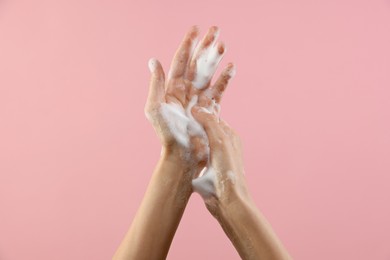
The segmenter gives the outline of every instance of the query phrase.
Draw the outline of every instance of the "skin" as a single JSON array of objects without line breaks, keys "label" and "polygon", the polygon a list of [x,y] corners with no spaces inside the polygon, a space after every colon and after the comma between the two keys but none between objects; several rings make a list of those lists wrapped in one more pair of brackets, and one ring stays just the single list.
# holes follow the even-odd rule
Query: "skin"
[{"label": "skin", "polygon": [[292,259],[274,232],[264,216],[257,208],[248,191],[244,176],[241,142],[239,137],[226,122],[218,118],[215,114],[207,113],[200,106],[195,106],[192,110],[194,117],[202,124],[206,131],[209,140],[210,150],[210,164],[216,174],[216,179],[214,187],[216,192],[211,196],[204,198],[205,204],[210,213],[217,219],[224,231],[235,247],[242,259],[264,259],[277,260]]},{"label": "skin", "polygon": [[[213,43],[218,27],[212,26],[199,43],[199,47],[193,53],[191,48],[197,40],[199,32],[197,25],[189,29],[176,52],[172,61],[167,79],[159,61],[153,58],[149,63],[152,73],[149,88],[149,93],[145,107],[145,113],[155,130],[162,144],[161,154],[143,199],[130,227],[113,257],[114,260],[147,259],[165,259],[167,255],[173,238],[190,197],[193,192],[192,180],[198,177],[202,169],[209,163],[218,172],[215,186],[216,194],[209,198],[205,199],[206,206],[213,216],[217,219],[243,259],[290,259],[273,232],[270,226],[254,205],[246,188],[241,157],[241,150],[238,137],[223,120],[219,120],[217,112],[206,113],[200,108],[207,108],[214,102],[218,104],[233,74],[234,64],[229,62],[212,86],[211,79],[199,88],[195,88],[191,83],[197,75],[196,66],[196,61],[203,50]],[[193,115],[205,128],[207,136],[190,136],[190,147],[184,147],[175,138],[170,131],[168,125],[160,111],[161,106],[165,103],[176,103],[185,109],[194,95],[198,96],[197,103],[191,111]],[[217,42],[218,52],[223,57],[225,50],[223,42]]]},{"label": "skin", "polygon": [[[186,108],[194,95],[198,96],[198,104],[210,105],[210,96],[220,100],[223,91],[227,82],[225,76],[232,68],[233,64],[228,65],[212,87],[208,81],[201,89],[194,88],[191,82],[196,75],[196,59],[202,50],[210,45],[218,28],[214,26],[209,29],[207,33],[199,43],[200,47],[197,52],[191,54],[191,46],[198,36],[199,32],[198,27],[194,26],[188,31],[173,58],[167,80],[159,60],[153,59],[151,63],[152,73],[149,88],[149,92],[145,108],[145,113],[155,130],[162,144],[161,156],[156,166],[144,197],[129,229],[112,259],[165,259],[174,235],[192,191],[191,180],[197,177],[207,161],[208,155],[208,147],[205,147],[205,141],[199,136],[190,136],[191,148],[184,147],[177,141],[170,131],[167,123],[160,112],[161,105],[165,103],[175,103]],[[218,49],[221,56],[224,52],[224,43],[218,43]]]}]

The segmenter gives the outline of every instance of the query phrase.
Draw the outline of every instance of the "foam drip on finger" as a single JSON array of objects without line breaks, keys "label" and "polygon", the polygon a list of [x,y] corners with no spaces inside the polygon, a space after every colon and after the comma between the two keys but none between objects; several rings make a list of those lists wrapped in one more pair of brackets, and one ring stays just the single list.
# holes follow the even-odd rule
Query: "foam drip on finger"
[{"label": "foam drip on finger", "polygon": [[[192,83],[195,87],[199,89],[204,88],[209,81],[210,81],[216,70],[218,65],[222,58],[225,52],[224,51],[221,55],[218,51],[218,44],[216,43],[218,35],[219,35],[219,31],[216,31],[215,33],[213,42],[206,48],[201,51],[196,60],[196,74],[194,79]],[[200,47],[198,45],[197,51]]]}]

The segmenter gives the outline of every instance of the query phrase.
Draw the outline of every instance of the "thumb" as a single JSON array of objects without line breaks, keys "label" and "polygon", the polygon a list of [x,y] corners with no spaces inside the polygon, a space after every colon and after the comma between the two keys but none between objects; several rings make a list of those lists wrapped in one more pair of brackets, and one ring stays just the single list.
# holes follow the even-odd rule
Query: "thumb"
[{"label": "thumb", "polygon": [[149,87],[149,91],[147,101],[145,108],[145,110],[152,109],[160,103],[164,101],[165,89],[165,75],[162,67],[160,62],[156,59],[155,58],[151,58],[148,63],[148,66],[151,73],[151,77]]},{"label": "thumb", "polygon": [[206,108],[196,105],[191,110],[194,118],[203,126],[208,137],[211,148],[222,143],[222,138],[223,140],[224,134],[222,128],[216,115],[212,113],[209,112]]}]

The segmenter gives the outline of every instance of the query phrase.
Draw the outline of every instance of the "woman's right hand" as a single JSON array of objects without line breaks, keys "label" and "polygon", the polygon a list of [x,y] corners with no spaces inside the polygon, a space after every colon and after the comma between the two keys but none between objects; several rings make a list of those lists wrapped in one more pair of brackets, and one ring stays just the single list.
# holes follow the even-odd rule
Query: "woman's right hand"
[{"label": "woman's right hand", "polygon": [[215,216],[217,208],[221,206],[226,207],[230,206],[237,201],[251,201],[247,188],[244,176],[244,169],[242,155],[241,142],[238,135],[226,122],[219,118],[216,114],[209,111],[201,106],[193,106],[192,113],[194,117],[204,128],[208,137],[210,149],[210,155],[209,162],[205,170],[204,174],[192,181],[194,191],[198,192],[202,196],[209,211]]},{"label": "woman's right hand", "polygon": [[215,114],[206,109],[202,106],[196,106],[192,108],[193,117],[204,127],[208,137],[210,149],[210,155],[206,172],[200,177],[192,180],[193,189],[202,195],[207,208],[220,224],[226,234],[235,247],[241,258],[247,260],[258,259],[281,260],[291,260],[292,258],[274,232],[270,224],[262,213],[258,210],[247,189],[244,177],[244,171],[241,148],[241,143],[238,135],[221,119]]}]

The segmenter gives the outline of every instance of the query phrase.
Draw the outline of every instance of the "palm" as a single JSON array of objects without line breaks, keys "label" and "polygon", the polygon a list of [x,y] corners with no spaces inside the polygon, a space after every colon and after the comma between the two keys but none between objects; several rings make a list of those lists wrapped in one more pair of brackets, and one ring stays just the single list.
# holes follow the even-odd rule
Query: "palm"
[{"label": "palm", "polygon": [[167,81],[160,63],[156,60],[151,60],[150,66],[152,71],[154,71],[151,81],[149,96],[145,107],[145,111],[148,118],[152,123],[164,146],[179,146],[191,160],[204,165],[207,161],[209,149],[207,136],[200,124],[192,117],[191,107],[197,104],[207,109],[212,113],[218,113],[221,95],[227,84],[228,80],[231,76],[233,65],[229,64],[214,85],[210,86],[211,79],[224,53],[224,46],[222,43],[216,44],[218,33],[218,27],[211,27],[206,35],[196,47],[196,39],[198,32],[197,27],[192,27],[184,39],[176,53],[171,65]]}]

